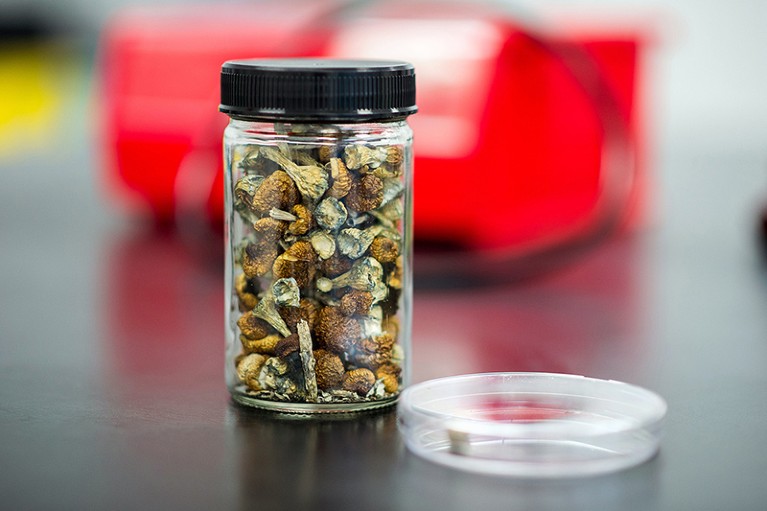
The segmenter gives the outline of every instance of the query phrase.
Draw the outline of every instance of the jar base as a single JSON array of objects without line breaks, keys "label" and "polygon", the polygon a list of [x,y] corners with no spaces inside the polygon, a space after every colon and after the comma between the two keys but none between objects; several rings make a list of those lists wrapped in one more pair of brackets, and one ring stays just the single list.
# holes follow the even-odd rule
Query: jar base
[{"label": "jar base", "polygon": [[390,397],[374,400],[355,402],[323,403],[306,403],[283,401],[269,401],[238,392],[232,392],[231,396],[236,403],[268,411],[281,413],[307,415],[312,416],[346,414],[350,414],[375,410],[379,410],[390,407],[396,404],[399,394],[395,394]]}]

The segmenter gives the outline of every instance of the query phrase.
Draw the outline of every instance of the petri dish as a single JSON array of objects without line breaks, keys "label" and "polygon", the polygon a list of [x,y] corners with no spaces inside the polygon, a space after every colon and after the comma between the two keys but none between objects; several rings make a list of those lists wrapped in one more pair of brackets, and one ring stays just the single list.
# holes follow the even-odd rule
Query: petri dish
[{"label": "petri dish", "polygon": [[438,464],[472,472],[530,478],[562,478],[604,474],[637,465],[651,458],[659,449],[663,421],[667,410],[666,402],[657,394],[641,387],[613,380],[604,380],[569,374],[508,372],[475,374],[441,378],[420,383],[403,390],[398,407],[398,426],[407,446],[413,453]]}]

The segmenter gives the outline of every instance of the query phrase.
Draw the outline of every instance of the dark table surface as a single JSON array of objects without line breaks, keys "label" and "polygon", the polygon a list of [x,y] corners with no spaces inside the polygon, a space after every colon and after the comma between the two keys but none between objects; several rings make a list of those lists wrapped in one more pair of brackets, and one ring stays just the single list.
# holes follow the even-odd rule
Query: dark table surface
[{"label": "dark table surface", "polygon": [[415,288],[413,380],[480,371],[555,371],[624,380],[651,388],[667,398],[669,410],[661,453],[646,464],[616,474],[568,481],[515,480],[462,473],[425,462],[407,451],[397,431],[395,411],[338,422],[286,421],[231,404],[223,380],[223,279],[219,241],[186,232],[162,233],[120,214],[96,177],[101,173],[86,136],[69,133],[47,148],[3,159],[0,168],[0,504],[3,509],[406,509],[636,509],[755,510],[767,507],[767,275],[754,233],[760,196],[767,188],[764,152],[696,144],[676,145],[657,163],[648,226],[612,240],[559,269],[522,282],[456,289]]}]

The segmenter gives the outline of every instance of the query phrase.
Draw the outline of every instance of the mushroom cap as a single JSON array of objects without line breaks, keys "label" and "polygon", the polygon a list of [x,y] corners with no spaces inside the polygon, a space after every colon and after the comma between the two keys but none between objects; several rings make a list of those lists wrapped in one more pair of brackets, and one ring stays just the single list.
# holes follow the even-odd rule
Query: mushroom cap
[{"label": "mushroom cap", "polygon": [[374,373],[368,369],[364,368],[358,368],[347,372],[344,374],[342,382],[342,389],[353,392],[363,396],[371,389],[374,384],[376,379]]},{"label": "mushroom cap", "polygon": [[350,190],[348,194],[344,199],[347,206],[352,209],[359,212],[366,212],[377,208],[382,204],[384,196],[383,191],[383,181],[378,177],[371,174],[367,174],[358,179],[354,179]]}]

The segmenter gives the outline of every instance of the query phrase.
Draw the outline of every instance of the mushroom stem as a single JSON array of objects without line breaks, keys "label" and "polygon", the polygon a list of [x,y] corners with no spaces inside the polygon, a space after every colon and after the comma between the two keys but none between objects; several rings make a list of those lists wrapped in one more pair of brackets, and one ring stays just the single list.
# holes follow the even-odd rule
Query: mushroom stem
[{"label": "mushroom stem", "polygon": [[264,156],[278,164],[290,177],[295,183],[301,194],[316,201],[324,194],[328,187],[328,181],[326,172],[322,167],[313,165],[299,166],[278,150],[270,147],[262,147],[261,151]]}]

